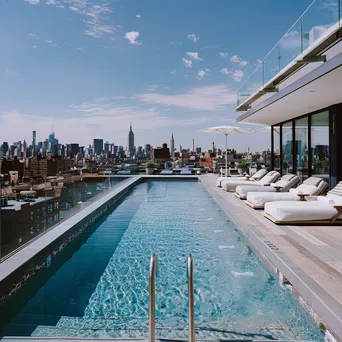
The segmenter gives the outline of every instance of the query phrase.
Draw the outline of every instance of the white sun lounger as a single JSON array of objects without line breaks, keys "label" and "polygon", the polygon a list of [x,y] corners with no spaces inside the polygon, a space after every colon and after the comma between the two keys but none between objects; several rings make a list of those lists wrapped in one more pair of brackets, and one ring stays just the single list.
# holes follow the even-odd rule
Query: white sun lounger
[{"label": "white sun lounger", "polygon": [[319,195],[324,193],[328,189],[328,184],[322,180],[322,178],[315,177],[311,177],[306,180],[301,185],[294,189],[290,189],[289,193],[281,192],[256,192],[252,191],[247,193],[247,200],[246,204],[250,206],[255,209],[262,209],[267,202],[284,201],[297,201],[301,198],[297,194]]},{"label": "white sun lounger", "polygon": [[235,196],[243,200],[247,198],[247,194],[250,192],[277,192],[277,186],[280,192],[287,192],[292,188],[296,187],[300,182],[300,178],[292,174],[288,174],[283,176],[282,176],[280,180],[276,183],[272,183],[271,186],[261,186],[257,184],[251,183],[253,184],[240,185],[236,187],[236,191]]},{"label": "white sun lounger", "polygon": [[275,182],[280,176],[280,174],[276,171],[272,171],[268,173],[261,179],[262,180],[251,182],[242,181],[236,180],[235,182],[233,181],[226,181],[222,182],[221,187],[222,185],[222,189],[228,192],[235,192],[237,186],[246,184],[246,183],[255,185],[256,186],[269,186],[270,184]]},{"label": "white sun lounger", "polygon": [[[325,196],[318,196],[316,200],[305,202],[307,201],[297,202],[272,202],[266,203],[265,208],[264,216],[277,224],[294,224],[299,225],[308,224],[312,225],[313,224],[341,224],[342,220],[339,219],[342,212],[342,190],[340,195],[335,194],[334,189]],[[340,185],[342,189],[342,181]]]},{"label": "white sun lounger", "polygon": [[180,175],[192,175],[192,171],[188,169],[182,169],[180,173]]},{"label": "white sun lounger", "polygon": [[266,169],[261,169],[254,174],[254,175],[249,178],[244,176],[240,176],[224,177],[219,177],[217,180],[217,186],[220,187],[221,187],[221,183],[228,180],[233,181],[241,180],[244,181],[250,181],[248,180],[254,181],[259,180],[263,177],[268,173]]},{"label": "white sun lounger", "polygon": [[131,174],[131,170],[119,170],[117,173],[117,175],[127,175]]},{"label": "white sun lounger", "polygon": [[162,175],[173,175],[173,170],[163,170],[159,173]]}]

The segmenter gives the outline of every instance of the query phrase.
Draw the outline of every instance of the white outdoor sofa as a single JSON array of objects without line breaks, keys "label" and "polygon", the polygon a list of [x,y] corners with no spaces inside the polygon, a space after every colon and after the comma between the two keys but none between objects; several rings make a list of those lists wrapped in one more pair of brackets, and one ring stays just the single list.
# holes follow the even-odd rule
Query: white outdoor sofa
[{"label": "white outdoor sofa", "polygon": [[292,188],[296,187],[300,182],[299,177],[292,174],[286,174],[280,178],[280,180],[275,183],[271,183],[270,186],[261,186],[255,182],[251,184],[241,185],[237,186],[235,195],[242,200],[246,200],[248,192],[288,192]]},{"label": "white outdoor sofa", "polygon": [[250,206],[255,209],[263,209],[267,202],[284,201],[300,201],[298,194],[316,195],[320,195],[325,193],[328,188],[328,184],[321,178],[317,177],[310,177],[304,181],[301,185],[294,189],[290,189],[288,193],[282,192],[256,192],[252,191],[247,193],[247,200],[246,204]]},{"label": "white outdoor sofa", "polygon": [[342,212],[342,181],[335,188],[328,192],[327,196],[313,196],[310,201],[294,202],[272,202],[266,203],[265,207],[264,216],[277,224],[288,224],[304,225],[302,224],[311,225],[316,224],[320,225],[333,224],[342,224],[342,220],[339,219]]},{"label": "white outdoor sofa", "polygon": [[228,180],[230,181],[234,181],[238,180],[247,181],[252,180],[250,181],[256,180],[254,181],[259,180],[263,177],[268,173],[266,169],[260,169],[260,170],[256,172],[253,176],[249,177],[244,176],[240,175],[239,176],[223,177],[219,177],[217,180],[217,186],[220,187],[221,187],[221,183]]},{"label": "white outdoor sofa", "polygon": [[270,184],[275,182],[280,176],[279,172],[275,171],[270,171],[270,172],[265,175],[265,176],[260,179],[262,180],[254,181],[249,181],[247,182],[243,180],[239,180],[231,181],[228,180],[221,183],[221,185],[222,189],[228,192],[235,192],[237,186],[247,184],[252,184],[262,186],[269,186]]}]

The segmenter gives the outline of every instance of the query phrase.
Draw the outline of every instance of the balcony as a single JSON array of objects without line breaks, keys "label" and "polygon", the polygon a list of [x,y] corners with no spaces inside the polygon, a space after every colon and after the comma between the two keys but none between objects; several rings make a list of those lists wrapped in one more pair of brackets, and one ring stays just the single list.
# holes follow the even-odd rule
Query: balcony
[{"label": "balcony", "polygon": [[276,44],[259,64],[238,91],[236,111],[245,111],[251,108],[252,104],[264,95],[269,93],[278,92],[278,86],[302,67],[310,63],[322,63],[326,61],[325,52],[342,38],[342,0],[314,0],[311,4]]}]

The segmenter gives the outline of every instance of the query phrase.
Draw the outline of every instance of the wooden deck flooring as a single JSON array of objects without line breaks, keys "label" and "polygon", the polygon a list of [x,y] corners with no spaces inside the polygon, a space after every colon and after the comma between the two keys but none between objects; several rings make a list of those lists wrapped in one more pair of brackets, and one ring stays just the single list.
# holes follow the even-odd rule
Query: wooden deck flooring
[{"label": "wooden deck flooring", "polygon": [[250,240],[269,261],[277,269],[288,279],[299,294],[318,315],[338,339],[342,340],[342,226],[277,226],[263,216],[261,210],[254,210],[243,201],[235,197],[233,193],[228,193],[216,186],[216,175],[208,174],[200,177],[201,184],[214,198],[236,225]]}]

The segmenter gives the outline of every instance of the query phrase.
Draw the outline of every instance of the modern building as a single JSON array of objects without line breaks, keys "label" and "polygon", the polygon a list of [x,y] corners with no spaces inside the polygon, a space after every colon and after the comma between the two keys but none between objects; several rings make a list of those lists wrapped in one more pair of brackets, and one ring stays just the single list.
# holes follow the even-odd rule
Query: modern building
[{"label": "modern building", "polygon": [[175,146],[174,137],[172,132],[170,143],[170,152],[172,158],[174,156]]},{"label": "modern building", "polygon": [[260,124],[271,127],[270,131],[271,139],[271,167],[278,170],[283,174],[287,172],[297,174],[303,180],[311,176],[317,176],[322,177],[328,181],[332,188],[337,182],[342,180],[342,97],[341,85],[342,75],[342,8],[339,1],[333,0],[336,10],[332,11],[326,7],[311,6],[291,27],[274,47],[259,64],[252,74],[248,78],[238,92],[238,100],[236,111],[245,111],[236,120],[241,123],[252,124]]},{"label": "modern building", "polygon": [[99,155],[103,153],[103,139],[93,139],[93,145],[94,153],[95,155]]},{"label": "modern building", "polygon": [[66,156],[70,158],[74,158],[79,152],[79,144],[75,143],[70,143],[72,144],[67,144],[66,152]]},{"label": "modern building", "polygon": [[32,147],[35,147],[36,145],[36,131],[32,131]]},{"label": "modern building", "polygon": [[130,122],[130,130],[128,136],[128,147],[129,157],[133,157],[135,153],[134,148],[134,134],[132,130],[132,125]]},{"label": "modern building", "polygon": [[158,166],[162,166],[165,162],[170,160],[170,153],[169,148],[168,148],[166,143],[164,143],[161,148],[153,148],[151,152],[151,158],[152,162],[158,165]]}]

